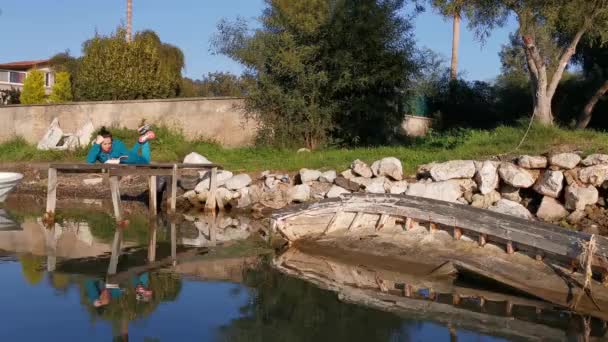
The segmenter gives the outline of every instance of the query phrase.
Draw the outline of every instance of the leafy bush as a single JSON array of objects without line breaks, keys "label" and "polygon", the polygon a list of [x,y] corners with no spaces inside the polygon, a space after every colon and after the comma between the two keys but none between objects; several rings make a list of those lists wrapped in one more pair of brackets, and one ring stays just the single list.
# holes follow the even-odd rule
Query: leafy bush
[{"label": "leafy bush", "polygon": [[44,74],[41,70],[34,69],[28,73],[25,79],[22,94],[21,92],[20,102],[23,104],[39,104],[45,102],[45,87]]},{"label": "leafy bush", "polygon": [[55,80],[49,100],[52,103],[61,103],[68,102],[72,101],[72,88],[69,73],[65,72],[57,72],[55,75]]}]

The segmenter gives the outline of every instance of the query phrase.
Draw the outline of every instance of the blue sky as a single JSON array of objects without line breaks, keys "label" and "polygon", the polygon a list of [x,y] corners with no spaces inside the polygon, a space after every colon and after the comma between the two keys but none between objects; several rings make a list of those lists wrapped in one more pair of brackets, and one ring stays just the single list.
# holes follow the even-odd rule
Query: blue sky
[{"label": "blue sky", "polygon": [[[58,52],[68,49],[75,55],[79,55],[82,42],[91,37],[96,31],[105,34],[110,32],[119,24],[125,21],[125,0],[3,0],[0,4],[0,32],[5,32],[0,53],[0,62],[48,58]],[[241,72],[242,68],[236,63],[225,57],[211,54],[209,41],[215,30],[217,22],[222,18],[233,19],[240,16],[254,21],[262,12],[264,0],[223,0],[219,1],[203,0],[134,0],[133,30],[151,29],[157,32],[163,41],[180,47],[184,52],[186,59],[185,76],[199,78],[208,72],[219,71]],[[461,38],[460,69],[467,79],[491,80],[500,72],[500,63],[498,55],[501,45],[507,42],[508,33],[516,27],[512,22],[504,28],[495,31],[484,45],[475,40],[473,34],[466,29],[464,22]],[[441,54],[448,62],[451,52],[451,23],[430,11],[420,15],[415,21],[415,34],[419,45],[428,47]]]}]

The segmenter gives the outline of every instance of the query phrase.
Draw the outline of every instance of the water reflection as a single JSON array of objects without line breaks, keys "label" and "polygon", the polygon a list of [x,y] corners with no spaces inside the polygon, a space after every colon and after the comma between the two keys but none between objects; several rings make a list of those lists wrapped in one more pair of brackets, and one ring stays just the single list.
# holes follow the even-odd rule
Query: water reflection
[{"label": "water reflection", "polygon": [[[160,217],[150,221],[131,216],[127,228],[105,227],[101,223],[115,224],[98,213],[64,215],[62,219],[47,229],[35,217],[22,219],[21,228],[1,237],[11,238],[14,244],[3,241],[0,268],[4,291],[0,291],[0,314],[5,322],[0,327],[2,340],[108,340],[111,335],[117,340],[170,340],[265,341],[466,341],[470,340],[501,341],[500,336],[510,339],[562,340],[584,336],[579,316],[569,317],[544,302],[480,289],[466,288],[452,281],[427,278],[345,263],[292,250],[274,259],[257,236],[259,225],[254,221],[238,217],[189,215],[173,222]],[[590,335],[597,338],[604,332],[599,321],[590,321]],[[541,314],[537,315],[533,306],[526,307],[523,303],[542,306]],[[506,298],[513,304],[509,312]]]}]

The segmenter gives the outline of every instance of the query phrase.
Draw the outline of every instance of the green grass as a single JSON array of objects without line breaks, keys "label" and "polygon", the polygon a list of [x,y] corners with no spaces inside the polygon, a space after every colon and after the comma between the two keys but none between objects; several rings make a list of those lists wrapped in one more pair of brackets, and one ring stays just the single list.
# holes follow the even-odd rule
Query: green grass
[{"label": "green grass", "polygon": [[[187,141],[182,134],[171,131],[165,127],[156,128],[158,138],[152,144],[152,152],[154,161],[180,161],[188,153],[194,151],[206,156],[211,161],[221,164],[227,169],[235,171],[258,171],[269,170],[296,171],[303,167],[321,169],[335,169],[339,171],[346,169],[355,158],[370,163],[382,157],[391,156],[399,158],[403,162],[405,172],[411,174],[418,165],[434,161],[443,161],[453,159],[479,159],[506,153],[519,154],[544,153],[566,144],[569,149],[579,149],[586,153],[605,151],[608,144],[608,133],[591,130],[570,130],[553,127],[533,126],[525,142],[518,151],[513,152],[525,131],[525,127],[510,127],[502,126],[492,130],[459,130],[441,134],[432,134],[427,137],[410,141],[399,146],[364,148],[330,148],[307,153],[297,153],[292,149],[280,149],[268,147],[223,148],[215,143],[203,141]],[[71,152],[47,151],[39,151],[32,145],[28,144],[22,139],[15,139],[0,145],[0,162],[31,161],[83,161],[86,155],[85,149]],[[114,136],[129,145],[136,140],[137,134],[134,130],[112,129]]]}]

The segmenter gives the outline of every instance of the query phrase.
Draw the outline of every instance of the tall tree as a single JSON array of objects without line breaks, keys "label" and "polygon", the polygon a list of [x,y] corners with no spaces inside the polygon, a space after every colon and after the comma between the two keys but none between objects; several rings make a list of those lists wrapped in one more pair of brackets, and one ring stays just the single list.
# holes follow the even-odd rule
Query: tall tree
[{"label": "tall tree", "polygon": [[403,0],[314,0],[308,1],[266,0],[266,8],[261,19],[262,27],[251,34],[242,20],[232,24],[223,22],[218,26],[219,32],[214,43],[218,51],[244,64],[257,82],[248,90],[247,107],[261,126],[260,136],[277,145],[303,145],[314,148],[331,140],[347,143],[373,144],[388,141],[394,136],[401,119],[398,103],[415,67],[412,55],[414,47],[410,22],[397,14],[403,5]]},{"label": "tall tree", "polygon": [[608,91],[608,47],[603,45],[596,39],[586,39],[581,43],[581,48],[575,57],[582,67],[586,79],[592,86],[593,92],[580,114],[576,124],[576,128],[586,128],[591,121],[593,112],[595,107]]},{"label": "tall tree", "polygon": [[432,5],[440,11],[441,15],[453,19],[452,38],[452,51],[450,69],[450,76],[451,80],[456,80],[458,71],[459,46],[461,19],[463,8],[466,4],[466,0],[432,0]]},{"label": "tall tree", "polygon": [[45,96],[44,81],[44,73],[41,71],[36,69],[28,72],[24,82],[23,90],[19,101],[23,104],[37,104],[44,103],[46,95]]},{"label": "tall tree", "polygon": [[[581,39],[586,35],[598,35],[604,38],[608,36],[608,0],[557,0],[553,1],[531,0],[484,0],[484,7],[492,9],[496,16],[486,17],[477,24],[481,27],[496,20],[503,20],[510,13],[514,14],[517,19],[528,69],[534,91],[534,103],[533,114],[536,120],[544,125],[553,125],[554,121],[552,109],[552,101],[561,79],[574,54]],[[558,61],[552,64],[548,53],[544,50],[539,42],[546,38],[550,39],[560,51]]]},{"label": "tall tree", "polygon": [[49,97],[49,102],[54,103],[59,103],[70,102],[73,98],[72,93],[72,89],[71,85],[70,76],[67,72],[57,72],[55,75],[55,81],[52,87],[51,93]]}]

